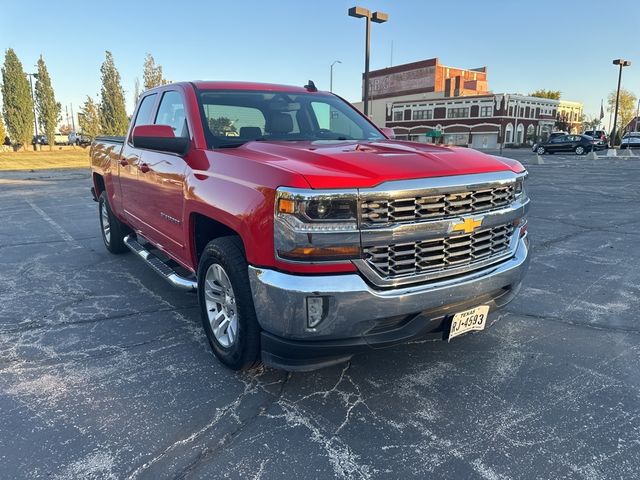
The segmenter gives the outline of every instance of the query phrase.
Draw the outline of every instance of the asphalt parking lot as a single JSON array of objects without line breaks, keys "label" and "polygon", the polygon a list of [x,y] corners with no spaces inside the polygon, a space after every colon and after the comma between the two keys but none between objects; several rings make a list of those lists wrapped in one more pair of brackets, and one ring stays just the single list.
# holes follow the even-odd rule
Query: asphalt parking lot
[{"label": "asphalt parking lot", "polygon": [[[572,155],[545,156],[545,165],[530,165],[529,195],[533,198],[529,229],[533,244],[531,268],[520,295],[489,330],[448,343],[425,341],[355,356],[351,363],[314,372],[289,374],[269,369],[238,375],[217,364],[202,333],[195,295],[175,291],[133,255],[110,255],[98,235],[97,204],[90,199],[88,171],[1,173],[0,177],[0,478],[108,479],[143,478],[251,478],[256,479],[311,478],[554,479],[631,479],[640,477],[640,195],[640,159],[602,159],[595,161]],[[528,150],[504,152],[528,165],[533,156]]]}]

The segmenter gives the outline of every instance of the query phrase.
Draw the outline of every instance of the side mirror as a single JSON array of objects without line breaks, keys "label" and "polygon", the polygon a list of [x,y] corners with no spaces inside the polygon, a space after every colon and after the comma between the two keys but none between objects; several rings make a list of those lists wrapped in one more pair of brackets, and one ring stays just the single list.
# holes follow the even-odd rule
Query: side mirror
[{"label": "side mirror", "polygon": [[395,139],[395,133],[393,129],[394,128],[386,127],[381,127],[380,129],[383,134],[388,138],[391,139]]},{"label": "side mirror", "polygon": [[174,153],[184,155],[189,147],[190,142],[189,138],[183,137],[175,137],[172,126],[166,125],[141,125],[135,127],[132,134],[132,140],[134,148],[139,148]]}]

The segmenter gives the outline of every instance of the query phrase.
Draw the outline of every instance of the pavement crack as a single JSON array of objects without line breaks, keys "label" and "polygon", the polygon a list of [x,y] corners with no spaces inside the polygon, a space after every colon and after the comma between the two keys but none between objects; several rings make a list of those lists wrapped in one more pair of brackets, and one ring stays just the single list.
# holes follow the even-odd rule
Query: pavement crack
[{"label": "pavement crack", "polygon": [[577,327],[601,331],[608,331],[620,333],[640,334],[640,330],[638,329],[627,328],[611,326],[606,326],[599,324],[581,323],[559,317],[557,316],[526,313],[507,309],[503,312],[513,315],[536,319],[540,320],[551,321]]},{"label": "pavement crack", "polygon": [[17,328],[0,330],[0,335],[4,334],[23,333],[29,331],[34,331],[44,329],[61,329],[69,326],[89,324],[106,321],[126,319],[140,315],[144,315],[156,313],[184,311],[197,308],[197,306],[187,306],[183,307],[168,307],[137,311],[107,316],[98,316],[87,319],[49,324],[44,324],[33,321],[28,323],[23,326]]},{"label": "pavement crack", "polygon": [[224,448],[230,446],[235,440],[245,429],[256,421],[256,419],[266,413],[274,403],[278,402],[282,397],[286,385],[292,376],[292,372],[287,372],[286,376],[280,384],[278,391],[266,399],[256,410],[256,412],[240,422],[236,429],[224,435],[220,441],[213,447],[205,447],[192,462],[179,472],[175,473],[174,478],[182,480],[186,479],[202,465],[211,460],[219,452]]},{"label": "pavement crack", "polygon": [[[181,470],[172,474],[174,479],[185,479],[200,466],[206,462],[224,447],[232,443],[238,435],[259,417],[265,413],[276,402],[282,397],[286,385],[291,376],[289,372],[280,384],[279,390],[274,394],[267,391],[255,376],[245,384],[244,391],[233,402],[218,410],[211,421],[201,428],[184,438],[178,440],[165,448],[153,458],[129,473],[126,478],[132,480],[140,475],[179,447],[193,443],[210,432],[224,419],[231,417],[237,419],[239,424],[233,431],[226,434],[213,447],[205,446],[190,463]],[[246,397],[259,391],[267,392],[270,396],[259,405],[255,412],[243,420],[239,420],[237,411]]]}]

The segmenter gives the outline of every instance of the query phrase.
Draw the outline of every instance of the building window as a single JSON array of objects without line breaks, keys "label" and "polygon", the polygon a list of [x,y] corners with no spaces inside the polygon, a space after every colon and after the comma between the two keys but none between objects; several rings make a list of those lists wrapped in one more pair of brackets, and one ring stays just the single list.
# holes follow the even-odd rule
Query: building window
[{"label": "building window", "polygon": [[431,110],[414,110],[412,116],[413,114],[413,120],[430,119],[434,118],[433,117],[433,111]]},{"label": "building window", "polygon": [[462,107],[460,108],[452,108],[448,109],[447,114],[447,118],[468,118],[469,116],[469,108],[467,107]]},{"label": "building window", "polygon": [[402,111],[394,111],[393,114],[393,121],[401,121],[404,119],[403,116],[404,112]]},{"label": "building window", "polygon": [[491,117],[493,114],[493,107],[491,106],[482,106],[480,109],[480,117]]}]

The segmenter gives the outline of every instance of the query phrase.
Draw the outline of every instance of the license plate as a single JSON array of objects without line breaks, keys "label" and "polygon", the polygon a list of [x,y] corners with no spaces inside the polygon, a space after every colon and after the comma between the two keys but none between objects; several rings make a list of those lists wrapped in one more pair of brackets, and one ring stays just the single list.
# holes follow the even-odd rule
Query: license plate
[{"label": "license plate", "polygon": [[472,309],[457,313],[453,316],[448,341],[456,337],[464,334],[470,331],[484,330],[490,306],[484,305]]}]

